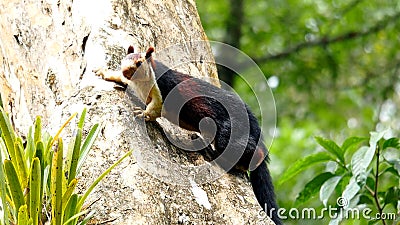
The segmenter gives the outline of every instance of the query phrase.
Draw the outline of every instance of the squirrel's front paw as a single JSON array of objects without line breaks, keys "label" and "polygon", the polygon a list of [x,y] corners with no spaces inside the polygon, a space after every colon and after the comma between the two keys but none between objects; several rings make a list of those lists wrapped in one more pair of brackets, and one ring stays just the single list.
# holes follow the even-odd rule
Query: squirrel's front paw
[{"label": "squirrel's front paw", "polygon": [[105,79],[105,75],[107,70],[106,68],[101,67],[99,68],[93,69],[92,72],[95,73],[96,76],[100,76],[101,78]]},{"label": "squirrel's front paw", "polygon": [[148,116],[148,113],[140,107],[135,107],[133,113],[135,117],[142,118],[146,121],[150,121],[151,118],[149,114]]}]

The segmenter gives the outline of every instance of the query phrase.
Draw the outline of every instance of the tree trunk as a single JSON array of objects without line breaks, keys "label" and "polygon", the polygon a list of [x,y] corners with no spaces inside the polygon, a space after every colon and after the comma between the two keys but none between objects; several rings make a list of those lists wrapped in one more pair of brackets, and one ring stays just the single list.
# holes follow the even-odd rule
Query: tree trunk
[{"label": "tree trunk", "polygon": [[[96,212],[92,223],[129,224],[249,224],[269,220],[260,214],[261,210],[246,179],[226,174],[214,182],[182,184],[178,179],[175,184],[154,177],[145,165],[157,167],[164,166],[147,160],[146,156],[159,152],[165,159],[185,165],[200,164],[204,162],[201,156],[195,153],[185,152],[171,145],[165,136],[165,132],[184,140],[189,138],[187,133],[162,120],[156,123],[141,123],[132,117],[132,108],[141,104],[128,98],[125,92],[114,88],[114,83],[104,81],[94,75],[92,70],[101,66],[117,69],[127,47],[132,44],[138,50],[145,51],[148,46],[154,46],[156,50],[187,41],[207,40],[201,25],[194,2],[190,0],[147,0],[143,1],[125,0],[105,0],[93,1],[83,0],[59,1],[12,0],[0,2],[0,66],[1,94],[5,109],[10,113],[13,125],[19,133],[25,134],[37,115],[42,116],[47,130],[53,135],[67,117],[75,112],[80,112],[85,106],[88,110],[86,129],[95,123],[101,123],[103,128],[86,162],[78,184],[81,190],[85,190],[93,180],[128,150],[133,149],[135,154],[111,172],[98,186],[87,201],[87,207]],[[182,70],[196,76],[206,76],[217,77],[214,65],[183,64]],[[184,45],[183,54],[192,57],[199,57],[212,61],[213,57],[209,46]]]}]

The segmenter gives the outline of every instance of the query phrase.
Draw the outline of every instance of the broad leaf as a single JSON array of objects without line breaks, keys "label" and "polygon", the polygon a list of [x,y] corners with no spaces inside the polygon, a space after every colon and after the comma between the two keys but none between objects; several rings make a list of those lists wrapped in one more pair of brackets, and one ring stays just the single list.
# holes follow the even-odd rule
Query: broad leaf
[{"label": "broad leaf", "polygon": [[370,140],[369,142],[370,148],[376,149],[377,143],[378,145],[379,140],[381,140],[384,135],[386,132],[387,131],[383,131],[381,132],[370,132]]},{"label": "broad leaf", "polygon": [[321,187],[320,192],[320,200],[323,202],[324,206],[327,206],[327,202],[329,198],[335,189],[337,185],[342,178],[342,176],[334,176],[326,181]]},{"label": "broad leaf", "polygon": [[336,156],[339,161],[344,165],[345,165],[344,154],[343,156],[343,151],[336,143],[331,140],[320,137],[315,137],[316,141],[325,149],[329,152]]},{"label": "broad leaf", "polygon": [[395,209],[397,206],[397,204],[400,198],[400,189],[397,187],[391,187],[386,191],[384,199],[385,206],[387,204],[392,204]]},{"label": "broad leaf", "polygon": [[349,149],[362,142],[366,140],[367,140],[367,138],[361,137],[350,137],[346,139],[343,143],[341,147],[341,148],[344,153],[348,151]]},{"label": "broad leaf", "polygon": [[356,195],[360,189],[359,185],[357,183],[356,178],[354,175],[350,180],[348,185],[346,187],[342,194],[342,199],[348,203],[346,204],[339,205],[342,206],[340,207],[347,208],[348,206],[348,204]]},{"label": "broad leaf", "polygon": [[313,154],[301,159],[297,161],[290,167],[286,170],[282,176],[279,181],[279,185],[290,179],[294,176],[312,165],[316,163],[325,162],[330,160],[334,160],[331,155],[326,152],[320,152]]},{"label": "broad leaf", "polygon": [[320,174],[314,178],[309,182],[305,185],[304,189],[301,191],[296,199],[295,204],[295,206],[297,206],[303,203],[304,203],[317,194],[319,191],[324,182],[334,176],[335,175],[329,172],[325,172]]},{"label": "broad leaf", "polygon": [[370,218],[372,219],[368,221],[368,225],[372,225],[377,223],[381,220],[379,220],[375,218]]},{"label": "broad leaf", "polygon": [[389,139],[384,141],[382,148],[383,150],[387,148],[394,148],[398,149],[400,146],[399,139],[397,138],[391,138]]},{"label": "broad leaf", "polygon": [[351,165],[352,171],[354,176],[357,176],[363,172],[365,172],[368,167],[370,164],[375,154],[375,148],[368,147],[364,146],[363,146],[358,150],[356,151],[352,157],[351,161]]},{"label": "broad leaf", "polygon": [[[382,171],[381,174],[388,172],[396,176],[400,177],[400,171],[399,171],[393,166],[397,165],[395,163],[394,165],[387,168]],[[399,165],[400,165],[400,161],[398,164]]]}]

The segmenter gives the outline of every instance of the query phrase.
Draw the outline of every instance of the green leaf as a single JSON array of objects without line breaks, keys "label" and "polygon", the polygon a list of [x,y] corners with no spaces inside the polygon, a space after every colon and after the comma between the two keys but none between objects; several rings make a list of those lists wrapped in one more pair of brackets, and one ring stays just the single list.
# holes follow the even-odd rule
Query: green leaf
[{"label": "green leaf", "polygon": [[121,158],[111,166],[98,177],[91,185],[88,189],[79,200],[79,201],[76,208],[80,210],[84,202],[91,192],[104,177],[114,168],[120,163],[127,157],[132,154],[132,151],[129,151]]},{"label": "green leaf", "polygon": [[399,187],[397,187],[393,186],[395,187],[390,187],[390,188],[386,190],[384,200],[385,206],[386,204],[390,204],[395,208],[397,208],[397,205],[400,198],[400,191]]},{"label": "green leaf", "polygon": [[100,131],[99,125],[97,124],[95,124],[91,129],[84,142],[80,151],[80,156],[78,161],[78,165],[76,173],[79,174],[81,168],[86,159],[90,149],[92,146]]},{"label": "green leaf", "polygon": [[[0,107],[3,108],[3,103],[1,95],[1,92],[0,94]],[[0,134],[1,134],[1,133],[0,132]]]},{"label": "green leaf", "polygon": [[[67,187],[66,190],[63,195],[62,200],[62,206],[65,207],[66,207],[67,202],[69,201],[76,187],[78,181],[76,180],[78,179],[72,179],[72,180]],[[65,209],[64,207],[63,212]]]},{"label": "green leaf", "polygon": [[[357,183],[356,178],[354,175],[353,177],[351,177],[349,182],[342,194],[342,198],[349,203],[356,195],[360,189],[360,187]],[[349,206],[347,205],[341,205],[345,208]]]},{"label": "green leaf", "polygon": [[373,196],[365,195],[361,195],[360,198],[359,204],[365,204],[370,205],[374,204],[373,201],[374,203],[373,199],[370,198]]},{"label": "green leaf", "polygon": [[62,188],[63,170],[62,166],[63,162],[62,157],[63,159],[63,143],[61,138],[59,138],[58,142],[58,146],[54,152],[51,171],[51,195],[52,215],[53,221],[55,225],[61,225],[62,219]]},{"label": "green leaf", "polygon": [[15,207],[16,211],[23,205],[25,204],[25,202],[22,189],[19,180],[17,173],[11,160],[5,160],[4,163],[4,167],[8,185],[9,185],[9,190],[11,194],[11,197]]},{"label": "green leaf", "polygon": [[36,119],[34,126],[35,127],[34,132],[34,141],[35,145],[39,140],[40,142],[42,134],[41,127],[41,120],[40,116],[37,116]]},{"label": "green leaf", "polygon": [[25,205],[21,206],[18,211],[18,220],[17,224],[20,225],[27,225],[28,223],[28,211],[26,203]]},{"label": "green leaf", "polygon": [[343,193],[343,191],[344,191],[352,176],[352,174],[350,173],[346,173],[342,174],[337,174],[342,176],[341,180],[340,180],[335,189],[335,192],[338,193]]},{"label": "green leaf", "polygon": [[4,159],[9,159],[9,156],[7,148],[2,138],[0,138],[0,154],[4,157],[6,158]]},{"label": "green leaf", "polygon": [[375,218],[371,218],[368,222],[368,225],[372,225],[377,223],[381,220],[379,220]]},{"label": "green leaf", "polygon": [[351,164],[352,172],[354,176],[357,176],[362,173],[366,172],[366,170],[370,164],[375,154],[375,148],[368,147],[364,146],[361,147],[361,148],[354,153],[351,160]]},{"label": "green leaf", "polygon": [[56,140],[58,140],[61,133],[64,129],[77,114],[76,112],[72,114],[67,120],[60,128],[57,132],[53,139],[48,147],[51,147]]},{"label": "green leaf", "polygon": [[[76,194],[72,194],[67,203],[65,209],[64,214],[64,218],[63,220],[65,225],[67,224],[70,225],[74,225],[76,224],[75,219],[77,220],[77,218],[70,219],[75,215],[78,199],[78,195]],[[78,211],[79,213],[79,210]]]},{"label": "green leaf", "polygon": [[[395,166],[395,164],[392,166],[390,166],[382,171],[380,174],[381,175],[387,172],[388,172],[394,175],[395,176],[396,176],[400,177],[400,171],[396,170],[394,166]],[[400,166],[400,161],[398,162],[399,164]]]},{"label": "green leaf", "polygon": [[293,177],[297,174],[314,164],[316,163],[325,162],[330,160],[334,160],[331,155],[326,152],[318,152],[300,159],[300,160],[296,161],[292,166],[287,169],[281,177],[278,183],[278,185],[280,185]]},{"label": "green leaf", "polygon": [[[41,207],[42,203],[43,193],[45,188],[44,177],[44,173],[46,166],[45,160],[43,154],[44,150],[44,146],[42,141],[38,141],[37,143],[36,141],[36,148],[35,157],[37,157],[40,163],[40,168],[41,168],[40,172],[41,172],[40,178],[41,176],[40,187],[40,196],[39,201],[40,199],[40,204],[39,204]],[[39,219],[41,215],[42,214],[39,214]]]},{"label": "green leaf", "polygon": [[18,137],[16,140],[14,147],[15,151],[15,158],[11,158],[17,171],[21,184],[22,188],[27,188],[28,184],[28,175],[27,171],[26,162],[22,141],[22,139]]},{"label": "green leaf", "polygon": [[346,139],[343,143],[341,147],[341,149],[344,151],[342,152],[347,152],[349,149],[358,144],[364,141],[368,140],[368,138],[362,137],[350,137]]},{"label": "green leaf", "polygon": [[383,131],[381,132],[370,132],[370,139],[369,143],[370,147],[371,148],[375,150],[378,143],[383,137],[386,132],[387,131]]},{"label": "green leaf", "polygon": [[325,149],[329,152],[336,156],[339,161],[345,166],[344,153],[342,149],[334,142],[331,140],[320,137],[315,137],[316,141]]},{"label": "green leaf", "polygon": [[338,224],[342,221],[343,217],[342,219],[342,213],[343,212],[339,211],[338,215],[334,215],[337,216],[333,218],[329,221],[328,225],[340,225]]},{"label": "green leaf", "polygon": [[0,110],[0,128],[2,131],[2,135],[7,148],[8,152],[9,153],[11,158],[15,157],[14,144],[15,140],[15,136],[14,131],[10,123],[9,119],[7,115],[1,107]]},{"label": "green leaf", "polygon": [[89,211],[87,210],[83,211],[82,211],[74,215],[67,220],[63,225],[72,224],[73,221],[77,219],[81,216],[87,213]]},{"label": "green leaf", "polygon": [[87,110],[88,109],[84,108],[81,115],[79,119],[78,128],[82,130],[83,128],[84,123]]},{"label": "green leaf", "polygon": [[324,172],[315,177],[309,182],[305,185],[304,189],[301,191],[296,199],[295,204],[295,206],[297,206],[304,203],[317,194],[319,191],[324,182],[334,176],[335,175],[329,172]]},{"label": "green leaf", "polygon": [[320,192],[320,200],[323,202],[324,206],[327,206],[327,203],[330,196],[331,196],[337,185],[342,178],[342,176],[336,176],[332,177],[325,182],[324,183],[321,187]]},{"label": "green leaf", "polygon": [[[2,206],[6,206],[7,205],[6,192],[6,180],[3,166],[0,166],[0,195]],[[0,219],[0,224],[6,224],[6,220],[8,223],[8,207],[3,207],[3,211],[2,209],[3,214]],[[1,151],[0,154],[0,162],[3,162],[3,159]],[[4,145],[3,141],[0,137],[0,147],[2,143]],[[4,146],[3,146],[4,148],[6,147]]]},{"label": "green leaf", "polygon": [[33,160],[31,169],[29,187],[30,185],[30,216],[32,219],[34,225],[38,225],[39,214],[41,213],[41,180],[42,182],[41,175],[41,170],[39,158],[35,157]]},{"label": "green leaf", "polygon": [[30,164],[32,161],[32,160],[34,153],[35,147],[34,149],[33,142],[32,131],[32,127],[30,127],[25,141],[25,147],[24,156],[27,164],[26,165],[29,171],[30,165]]},{"label": "green leaf", "polygon": [[394,148],[399,149],[400,145],[399,140],[398,138],[391,138],[389,139],[384,141],[382,148],[384,151],[387,148]]},{"label": "green leaf", "polygon": [[88,223],[91,218],[92,218],[95,213],[96,212],[92,211],[87,214],[89,215],[86,215],[82,221],[80,221],[78,225],[84,225]]},{"label": "green leaf", "polygon": [[70,183],[76,176],[77,169],[78,165],[79,155],[80,157],[80,151],[82,136],[82,130],[79,128],[78,128],[76,133],[74,146],[73,151],[71,158],[71,163],[69,172],[68,183]]}]

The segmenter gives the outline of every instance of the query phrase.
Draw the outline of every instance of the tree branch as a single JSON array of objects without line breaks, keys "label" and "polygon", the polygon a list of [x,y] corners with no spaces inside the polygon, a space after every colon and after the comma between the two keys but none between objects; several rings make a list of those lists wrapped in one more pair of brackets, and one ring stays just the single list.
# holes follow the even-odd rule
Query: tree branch
[{"label": "tree branch", "polygon": [[[379,167],[380,149],[378,144],[377,146],[377,152],[376,157],[377,155],[376,164],[375,182],[375,183],[373,195],[375,202],[375,203],[380,214],[381,216],[383,212],[383,206],[382,208],[379,202],[378,195],[378,191],[379,173]],[[381,217],[381,218],[383,225],[386,225],[386,221]]]},{"label": "tree branch", "polygon": [[376,33],[385,28],[389,24],[396,21],[400,16],[400,12],[398,12],[393,15],[386,18],[378,22],[373,26],[363,31],[351,31],[331,38],[325,37],[312,41],[300,43],[281,52],[276,54],[270,54],[259,58],[255,58],[254,61],[257,63],[264,63],[268,61],[281,59],[287,57],[292,54],[301,51],[301,50],[318,46],[324,46],[339,42],[347,41],[350,40]]}]

